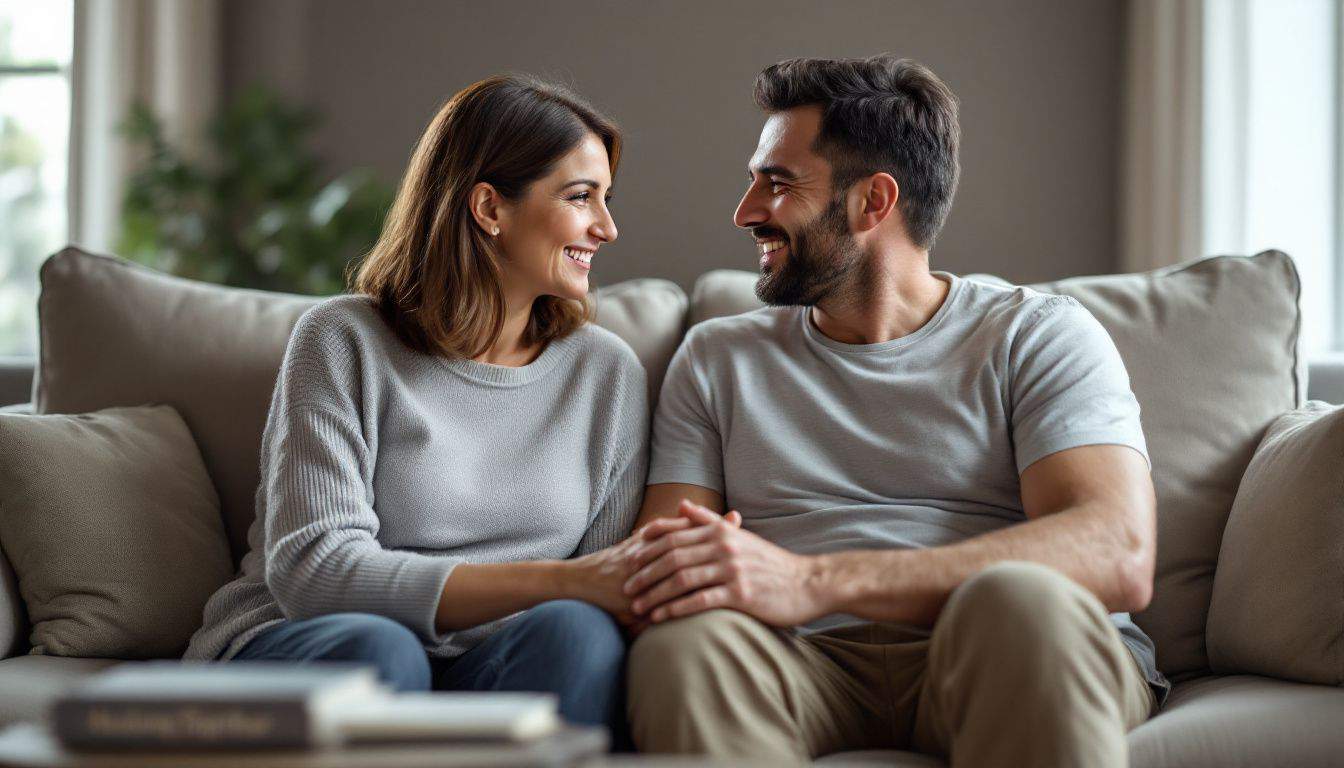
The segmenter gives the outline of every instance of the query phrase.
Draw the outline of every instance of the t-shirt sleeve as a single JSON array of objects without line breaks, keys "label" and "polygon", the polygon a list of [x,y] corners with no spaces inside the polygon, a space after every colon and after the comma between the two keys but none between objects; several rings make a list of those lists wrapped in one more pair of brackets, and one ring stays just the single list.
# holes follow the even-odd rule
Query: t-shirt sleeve
[{"label": "t-shirt sleeve", "polygon": [[721,433],[712,406],[709,384],[700,367],[696,352],[700,345],[700,335],[693,328],[671,362],[662,387],[653,423],[650,466],[647,484],[670,483],[695,484],[723,494],[724,482]]},{"label": "t-shirt sleeve", "polygon": [[1042,458],[1065,449],[1087,445],[1108,444],[1130,446],[1140,453],[1151,467],[1140,422],[1140,407],[1131,389],[1128,374],[1113,341],[1100,323],[1076,299],[1055,296],[1026,321],[1013,340],[1010,356],[1012,372],[1009,389],[1012,433],[1018,473]]}]

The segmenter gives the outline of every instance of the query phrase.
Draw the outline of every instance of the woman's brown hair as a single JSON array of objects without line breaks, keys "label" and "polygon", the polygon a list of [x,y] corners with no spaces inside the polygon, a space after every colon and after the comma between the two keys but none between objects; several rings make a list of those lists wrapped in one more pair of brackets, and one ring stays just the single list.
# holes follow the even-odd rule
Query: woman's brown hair
[{"label": "woman's brown hair", "polygon": [[[371,297],[382,315],[405,344],[426,354],[472,358],[484,353],[500,336],[505,317],[505,302],[500,280],[501,256],[494,240],[483,232],[469,211],[469,194],[478,182],[490,183],[505,199],[517,199],[591,132],[606,145],[613,179],[620,156],[621,136],[617,127],[574,93],[561,86],[520,75],[502,75],[482,80],[458,92],[436,114],[418,143],[378,241],[352,277],[352,291]],[[592,303],[542,295],[535,302],[522,342],[543,344],[570,333],[592,317]]]}]

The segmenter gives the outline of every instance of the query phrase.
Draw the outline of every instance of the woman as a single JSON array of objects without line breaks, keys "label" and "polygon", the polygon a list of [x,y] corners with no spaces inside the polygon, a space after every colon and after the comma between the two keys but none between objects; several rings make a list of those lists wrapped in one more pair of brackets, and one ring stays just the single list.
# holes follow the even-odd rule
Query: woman
[{"label": "woman", "polygon": [[[555,692],[568,721],[607,724],[622,733],[621,678],[625,644],[612,613],[629,617],[621,586],[634,540],[621,544],[637,513],[645,480],[647,411],[643,369],[629,348],[614,335],[589,323],[588,276],[595,254],[618,233],[607,206],[622,141],[616,127],[567,90],[520,76],[490,78],[462,90],[441,109],[420,140],[380,239],[355,276],[353,294],[329,299],[302,315],[290,338],[263,433],[258,509],[239,577],[213,596],[186,656],[194,659],[341,660],[371,663],[387,683],[401,690],[519,690]],[[687,524],[668,520],[658,530]]]}]

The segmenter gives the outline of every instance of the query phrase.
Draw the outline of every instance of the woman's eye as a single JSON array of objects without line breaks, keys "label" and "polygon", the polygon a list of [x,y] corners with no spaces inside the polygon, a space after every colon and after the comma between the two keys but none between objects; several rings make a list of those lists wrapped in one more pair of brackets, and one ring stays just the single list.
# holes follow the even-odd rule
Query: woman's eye
[{"label": "woman's eye", "polygon": [[587,201],[590,197],[590,193],[585,192],[570,196],[569,200],[574,201]]}]

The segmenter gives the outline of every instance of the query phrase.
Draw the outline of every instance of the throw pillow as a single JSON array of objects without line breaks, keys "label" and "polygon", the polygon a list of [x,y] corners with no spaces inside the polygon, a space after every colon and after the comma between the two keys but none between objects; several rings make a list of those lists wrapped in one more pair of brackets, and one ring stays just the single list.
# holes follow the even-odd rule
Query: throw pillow
[{"label": "throw pillow", "polygon": [[199,627],[205,602],[233,573],[217,496],[189,430],[175,410],[165,405],[110,409],[78,415],[0,415],[0,546],[13,567],[29,620],[31,653],[76,657],[148,658],[180,656],[193,632]]},{"label": "throw pillow", "polygon": [[1277,419],[1268,429],[1241,481],[1222,541],[1207,628],[1207,642],[1212,668],[1219,672],[1246,672],[1318,684],[1344,685],[1344,478],[1339,465],[1344,453],[1344,408],[1314,401]]}]

